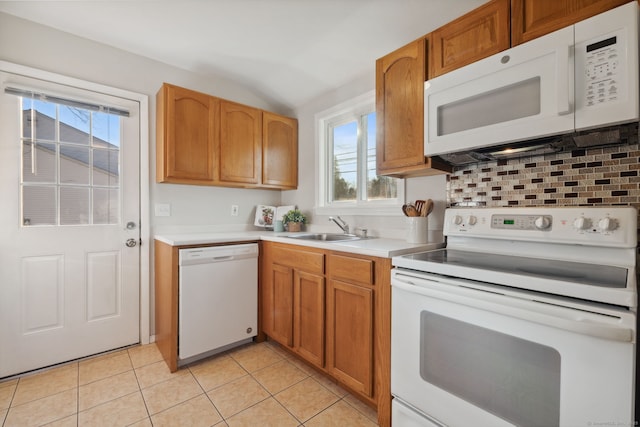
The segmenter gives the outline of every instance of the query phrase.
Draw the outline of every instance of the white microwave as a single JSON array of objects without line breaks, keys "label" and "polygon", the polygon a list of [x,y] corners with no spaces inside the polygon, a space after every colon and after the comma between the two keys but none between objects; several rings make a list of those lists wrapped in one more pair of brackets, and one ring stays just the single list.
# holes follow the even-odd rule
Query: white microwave
[{"label": "white microwave", "polygon": [[[466,153],[493,147],[507,148],[505,144],[528,140],[532,148],[536,139],[583,130],[637,121],[639,116],[638,19],[638,3],[633,1],[624,5],[425,82],[425,155],[430,156],[452,153]],[[527,150],[525,142],[518,150]]]}]

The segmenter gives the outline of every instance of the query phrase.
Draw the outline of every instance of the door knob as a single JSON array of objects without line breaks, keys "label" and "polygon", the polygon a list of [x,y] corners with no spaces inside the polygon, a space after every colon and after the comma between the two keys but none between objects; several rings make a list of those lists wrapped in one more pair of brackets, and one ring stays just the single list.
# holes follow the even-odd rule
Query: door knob
[{"label": "door knob", "polygon": [[126,244],[127,247],[135,247],[137,244],[136,239],[131,238],[127,240],[125,244]]}]

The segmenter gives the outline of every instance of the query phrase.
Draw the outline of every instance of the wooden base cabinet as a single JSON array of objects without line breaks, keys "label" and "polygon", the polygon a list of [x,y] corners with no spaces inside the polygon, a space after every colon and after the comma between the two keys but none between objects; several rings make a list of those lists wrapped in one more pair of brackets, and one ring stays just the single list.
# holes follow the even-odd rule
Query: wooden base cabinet
[{"label": "wooden base cabinet", "polygon": [[336,280],[329,280],[327,327],[328,347],[327,345],[328,361],[327,370],[335,377],[352,389],[368,397],[373,397],[373,379],[374,375],[373,364],[373,335],[374,293],[372,289]]},{"label": "wooden base cabinet", "polygon": [[263,282],[271,284],[265,290],[264,296],[270,315],[268,321],[265,321],[263,326],[265,331],[275,340],[286,346],[293,346],[293,289],[294,285],[293,280],[293,268],[277,264],[273,264],[270,274],[270,279]]},{"label": "wooden base cabinet", "polygon": [[293,349],[308,361],[319,367],[323,367],[325,362],[325,339],[324,334],[325,304],[325,280],[323,276],[300,271],[295,271],[294,276],[294,336]]},{"label": "wooden base cabinet", "polygon": [[390,259],[363,256],[299,246],[262,241],[261,286],[261,305],[262,331],[269,337],[332,377],[359,396],[364,401],[377,408],[379,425],[390,426],[391,397],[390,390]]},{"label": "wooden base cabinet", "polygon": [[261,290],[262,326],[264,333],[274,340],[289,348],[309,362],[321,368],[324,368],[325,340],[324,336],[325,300],[324,255],[322,251],[306,248],[302,249],[288,245],[262,242]]}]

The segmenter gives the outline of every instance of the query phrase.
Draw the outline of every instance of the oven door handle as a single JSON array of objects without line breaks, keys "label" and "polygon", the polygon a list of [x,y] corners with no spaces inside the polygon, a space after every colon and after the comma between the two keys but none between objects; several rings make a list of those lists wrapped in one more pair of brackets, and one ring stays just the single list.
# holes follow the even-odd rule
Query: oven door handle
[{"label": "oven door handle", "polygon": [[623,319],[618,317],[553,305],[526,299],[517,298],[493,292],[457,285],[440,283],[436,281],[397,273],[392,276],[392,286],[407,292],[447,301],[486,311],[577,333],[583,335],[619,342],[633,342],[634,334],[632,329],[615,323],[621,323]]}]

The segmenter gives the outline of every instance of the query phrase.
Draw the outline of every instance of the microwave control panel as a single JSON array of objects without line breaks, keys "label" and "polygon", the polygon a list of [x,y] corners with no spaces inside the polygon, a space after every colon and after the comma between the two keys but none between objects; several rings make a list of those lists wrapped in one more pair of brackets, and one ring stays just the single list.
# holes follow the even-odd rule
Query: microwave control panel
[{"label": "microwave control panel", "polygon": [[621,90],[620,86],[621,82],[617,77],[619,68],[619,46],[617,42],[617,37],[613,36],[603,40],[587,45],[585,55],[586,65],[585,70],[586,82],[585,91],[585,107],[593,106],[616,101]]}]

